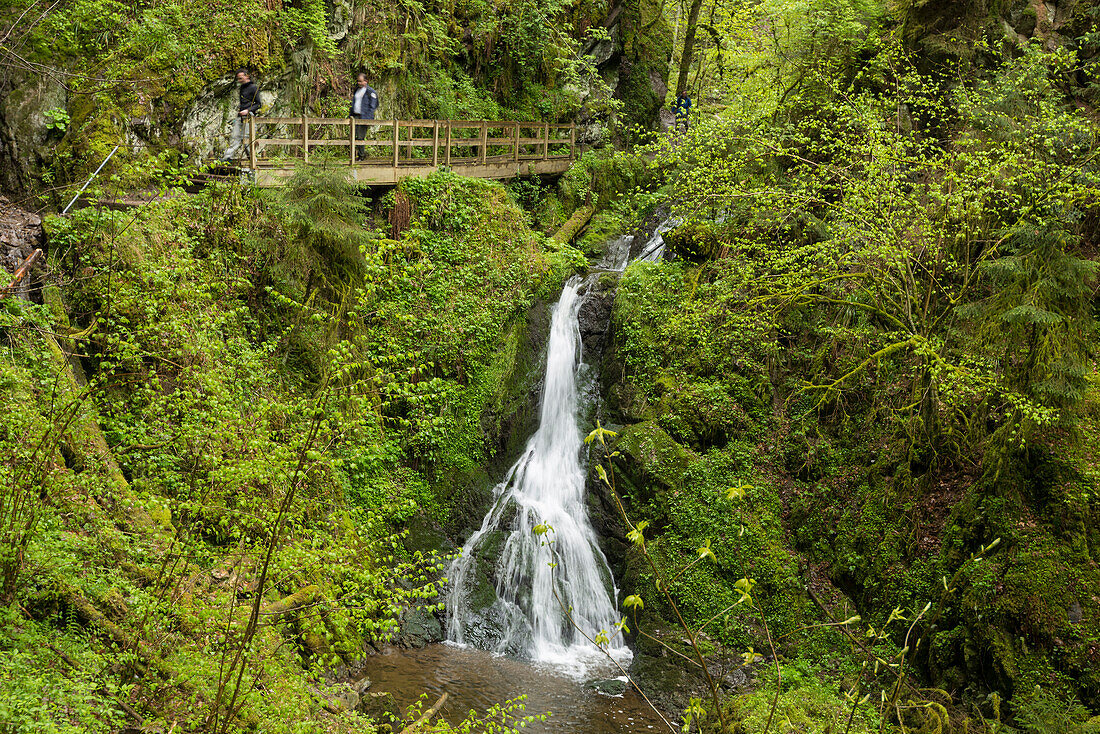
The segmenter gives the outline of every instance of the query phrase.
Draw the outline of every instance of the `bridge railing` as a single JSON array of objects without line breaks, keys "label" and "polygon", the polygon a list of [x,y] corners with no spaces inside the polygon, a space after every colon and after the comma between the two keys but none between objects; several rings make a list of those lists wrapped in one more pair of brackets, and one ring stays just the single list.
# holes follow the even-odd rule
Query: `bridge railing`
[{"label": "bridge railing", "polygon": [[389,166],[394,168],[412,166],[470,166],[529,161],[573,159],[577,150],[575,124],[504,121],[413,120],[362,120],[351,118],[255,117],[250,119],[249,133],[251,166],[283,166],[296,159],[308,161],[320,151],[336,148],[350,166]]}]

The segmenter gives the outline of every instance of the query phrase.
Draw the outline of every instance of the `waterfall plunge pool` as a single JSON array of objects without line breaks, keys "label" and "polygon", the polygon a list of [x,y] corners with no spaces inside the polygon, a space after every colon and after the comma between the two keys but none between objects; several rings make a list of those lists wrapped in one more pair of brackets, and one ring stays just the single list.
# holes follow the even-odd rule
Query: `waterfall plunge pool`
[{"label": "waterfall plunge pool", "polygon": [[[444,643],[417,649],[386,648],[382,654],[369,657],[364,673],[372,681],[371,692],[389,691],[401,707],[414,703],[421,694],[427,694],[426,710],[446,691],[448,698],[438,715],[453,724],[460,722],[471,709],[481,713],[490,706],[526,694],[526,715],[552,713],[545,722],[534,721],[524,729],[537,734],[615,734],[622,732],[649,732],[667,734],[670,730],[634,690],[629,689],[620,697],[605,696],[585,687],[582,681],[564,674],[553,667]],[[589,670],[593,678],[619,676],[618,671],[608,663],[606,668]]]}]

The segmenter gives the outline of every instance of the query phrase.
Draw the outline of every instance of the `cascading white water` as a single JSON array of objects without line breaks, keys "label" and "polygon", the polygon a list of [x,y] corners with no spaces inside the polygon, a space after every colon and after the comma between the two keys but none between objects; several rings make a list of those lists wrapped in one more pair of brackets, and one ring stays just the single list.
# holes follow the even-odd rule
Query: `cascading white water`
[{"label": "cascading white water", "polygon": [[677,217],[673,217],[666,220],[659,225],[647,243],[642,249],[638,257],[639,261],[659,262],[663,259],[665,248],[665,243],[663,234],[683,223],[682,219]]},{"label": "cascading white water", "polygon": [[[578,676],[603,656],[577,629],[594,638],[602,629],[614,634],[617,620],[615,588],[606,559],[600,550],[584,502],[585,471],[581,463],[583,441],[578,423],[579,400],[576,375],[581,367],[581,345],[578,318],[582,281],[574,277],[565,287],[552,315],[539,426],[520,457],[494,491],[494,503],[479,529],[469,538],[450,570],[451,589],[448,600],[448,640],[553,664]],[[497,597],[486,604],[477,576],[479,563],[492,581]],[[624,662],[632,655],[618,636],[611,641],[609,653]],[[546,534],[537,534],[534,527],[542,525],[552,528]],[[473,600],[480,592],[482,604]]]}]

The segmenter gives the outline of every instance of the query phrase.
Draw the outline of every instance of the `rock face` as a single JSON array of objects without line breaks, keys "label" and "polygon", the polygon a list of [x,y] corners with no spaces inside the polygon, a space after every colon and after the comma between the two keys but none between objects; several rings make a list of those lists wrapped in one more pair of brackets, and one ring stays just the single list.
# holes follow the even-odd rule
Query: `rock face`
[{"label": "rock face", "polygon": [[[238,87],[233,75],[229,74],[213,82],[188,106],[179,129],[180,136],[179,144],[201,157],[220,154],[227,146],[232,122],[238,108]],[[292,55],[292,61],[297,60],[285,74],[269,79],[255,78],[261,93],[261,108],[260,117],[299,117],[302,112],[301,106],[289,91],[302,79],[308,65],[308,58]]]},{"label": "rock face", "polygon": [[353,10],[352,3],[348,0],[334,0],[331,4],[331,14],[327,26],[327,34],[330,39],[334,41],[341,41],[349,34],[353,20]]},{"label": "rock face", "polygon": [[391,724],[400,720],[401,711],[400,707],[389,692],[371,692],[367,691],[360,697],[356,710],[374,719],[380,731],[391,730]]},{"label": "rock face", "polygon": [[578,315],[578,319],[585,359],[588,363],[598,363],[602,357],[607,341],[614,298],[614,281],[607,282],[600,278],[586,296]]},{"label": "rock face", "polygon": [[401,630],[397,637],[397,642],[405,647],[422,648],[430,643],[439,642],[444,639],[442,623],[436,615],[423,607],[411,607],[402,614],[400,621]]},{"label": "rock face", "polygon": [[360,695],[354,691],[343,691],[335,697],[338,704],[343,708],[349,711],[353,711],[356,710],[360,702]]},{"label": "rock face", "polygon": [[0,90],[0,188],[11,193],[20,193],[24,190],[28,173],[41,161],[40,151],[48,148],[51,141],[61,138],[59,132],[51,131],[47,126],[49,119],[45,114],[50,110],[66,110],[66,90],[55,81],[52,74],[42,73],[37,75],[13,79]]}]

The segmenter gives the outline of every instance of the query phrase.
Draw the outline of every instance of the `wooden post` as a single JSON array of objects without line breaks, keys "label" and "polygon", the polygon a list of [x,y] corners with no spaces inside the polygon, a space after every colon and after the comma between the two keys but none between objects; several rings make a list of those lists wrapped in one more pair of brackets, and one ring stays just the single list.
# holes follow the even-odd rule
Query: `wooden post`
[{"label": "wooden post", "polygon": [[356,124],[356,118],[353,116],[349,118],[350,122],[349,129],[349,165],[354,168],[356,160],[355,140]]},{"label": "wooden post", "polygon": [[547,160],[549,152],[549,122],[544,123],[543,138],[543,160]]},{"label": "wooden post", "polygon": [[398,167],[399,159],[399,121],[394,118],[393,125],[393,166],[395,170],[395,180],[396,178],[396,168]]},{"label": "wooden post", "polygon": [[519,159],[519,147],[520,125],[517,121],[514,126],[513,135],[514,135],[513,146],[513,163],[518,163]]},{"label": "wooden post", "polygon": [[452,133],[451,122],[449,119],[446,123],[446,138],[445,161],[445,166],[450,167],[451,163],[451,153]]},{"label": "wooden post", "polygon": [[250,142],[249,147],[250,164],[254,175],[257,167],[256,130],[256,125],[255,116],[250,114],[248,118],[249,128],[249,138]]},{"label": "wooden post", "polygon": [[576,155],[576,132],[575,123],[570,123],[570,158],[571,160],[575,159]]},{"label": "wooden post", "polygon": [[303,144],[304,158],[304,162],[308,162],[309,158],[308,137],[308,122],[304,111],[301,118],[301,132]]},{"label": "wooden post", "polygon": [[438,167],[438,163],[439,157],[438,153],[439,139],[439,120],[433,120],[433,149],[432,164],[433,168]]},{"label": "wooden post", "polygon": [[482,120],[481,123],[481,141],[479,163],[483,165],[486,163],[487,157],[487,121]]}]

